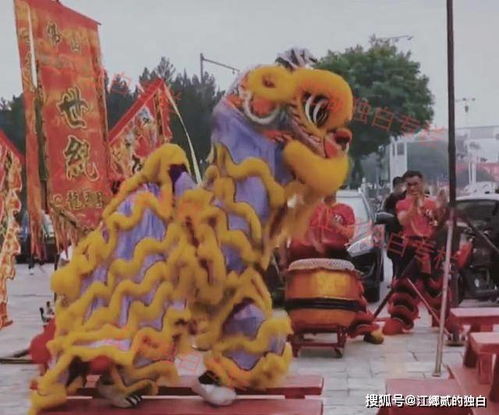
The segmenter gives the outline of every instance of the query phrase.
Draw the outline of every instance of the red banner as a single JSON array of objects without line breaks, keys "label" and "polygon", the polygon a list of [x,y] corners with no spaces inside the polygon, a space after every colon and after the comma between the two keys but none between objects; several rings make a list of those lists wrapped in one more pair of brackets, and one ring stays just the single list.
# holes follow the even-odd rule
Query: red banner
[{"label": "red banner", "polygon": [[45,162],[48,178],[47,202],[59,242],[66,243],[66,237],[71,230],[73,239],[97,227],[103,209],[110,197],[109,172],[109,155],[107,143],[107,128],[104,95],[104,83],[98,35],[98,23],[52,0],[16,0],[19,4],[29,7],[29,16],[37,73],[37,84],[39,93],[41,128],[37,132],[43,138]]},{"label": "red banner", "polygon": [[22,183],[21,173],[24,159],[0,130],[0,329],[12,323],[7,314],[7,289],[6,284],[8,279],[13,279],[15,275],[15,256],[20,253],[20,245],[18,239],[18,235],[20,228],[16,220],[16,216],[19,212],[21,208],[21,203],[19,199],[19,192],[21,191]]},{"label": "red banner", "polygon": [[111,174],[115,180],[122,180],[131,176],[142,167],[146,157],[154,150],[172,139],[172,135],[169,125],[170,106],[168,97],[169,91],[163,80],[159,79],[150,84],[144,93],[124,115],[110,132]]},{"label": "red banner", "polygon": [[31,250],[37,257],[41,257],[42,253],[42,220],[41,216],[42,208],[42,196],[40,190],[42,188],[39,173],[39,152],[40,148],[39,141],[36,131],[36,91],[33,68],[30,12],[28,4],[24,1],[15,0],[15,6],[16,24],[21,67],[22,80],[26,127],[26,157],[27,161],[26,165],[27,181],[27,207],[30,220]]}]

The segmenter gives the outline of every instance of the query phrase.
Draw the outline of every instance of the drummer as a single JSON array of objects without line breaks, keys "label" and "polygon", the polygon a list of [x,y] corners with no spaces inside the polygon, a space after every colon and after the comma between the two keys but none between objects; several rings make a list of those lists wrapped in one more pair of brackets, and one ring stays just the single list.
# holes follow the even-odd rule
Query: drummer
[{"label": "drummer", "polygon": [[[355,232],[355,216],[352,208],[348,205],[337,201],[336,194],[331,194],[318,204],[311,217],[309,229],[303,239],[294,239],[283,245],[280,250],[280,266],[285,269],[291,262],[301,259],[316,258],[328,258],[350,260],[350,256],[347,250],[347,245],[353,237]],[[374,321],[374,315],[366,309],[367,302],[363,299],[363,310],[359,311],[349,330],[350,338],[359,335],[364,335],[364,341],[374,344],[383,344],[383,337]]]},{"label": "drummer", "polygon": [[355,231],[355,218],[353,210],[349,205],[336,201],[336,194],[332,194],[319,203],[311,217],[309,228],[303,239],[298,238],[288,241],[287,246],[282,247],[280,252],[281,264],[283,266],[300,259],[313,258],[332,258],[350,260],[346,247],[353,236]]}]

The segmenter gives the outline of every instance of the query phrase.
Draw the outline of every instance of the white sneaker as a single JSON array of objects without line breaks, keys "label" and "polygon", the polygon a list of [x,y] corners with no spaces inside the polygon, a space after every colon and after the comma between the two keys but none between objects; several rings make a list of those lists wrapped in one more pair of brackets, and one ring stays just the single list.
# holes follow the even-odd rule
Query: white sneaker
[{"label": "white sneaker", "polygon": [[217,406],[225,406],[229,405],[233,403],[237,396],[234,390],[230,388],[224,386],[220,386],[213,384],[201,384],[197,378],[191,387],[194,392],[200,396],[206,401],[211,404]]},{"label": "white sneaker", "polygon": [[110,402],[112,406],[120,408],[130,408],[135,407],[142,401],[142,397],[136,394],[126,395],[119,391],[114,384],[107,385],[103,384],[99,378],[96,386],[97,390],[101,396]]}]

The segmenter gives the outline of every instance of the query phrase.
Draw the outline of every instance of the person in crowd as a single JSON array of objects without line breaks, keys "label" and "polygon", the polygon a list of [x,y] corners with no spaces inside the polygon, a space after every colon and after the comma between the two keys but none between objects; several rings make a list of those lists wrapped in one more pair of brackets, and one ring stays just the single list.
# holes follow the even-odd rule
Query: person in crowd
[{"label": "person in crowd", "polygon": [[[385,200],[383,206],[383,211],[394,215],[394,220],[386,225],[385,229],[387,240],[390,240],[391,235],[400,233],[402,229],[396,216],[396,206],[397,202],[405,198],[406,195],[404,178],[397,176],[392,181],[393,190]],[[391,250],[387,250],[387,255],[392,262],[393,277],[397,274],[397,255],[394,255]]]},{"label": "person in crowd", "polygon": [[402,233],[399,239],[391,238],[388,248],[397,259],[398,265],[397,273],[391,285],[394,291],[389,301],[389,309],[390,317],[386,322],[383,328],[383,333],[387,335],[394,335],[412,329],[415,319],[418,315],[418,305],[419,299],[417,295],[408,283],[408,279],[412,280],[424,295],[430,305],[437,314],[441,304],[442,274],[436,266],[438,250],[432,238],[445,211],[444,205],[425,195],[424,188],[424,179],[422,173],[418,171],[407,171],[403,176],[407,191],[406,196],[396,203],[396,214],[402,229]]}]

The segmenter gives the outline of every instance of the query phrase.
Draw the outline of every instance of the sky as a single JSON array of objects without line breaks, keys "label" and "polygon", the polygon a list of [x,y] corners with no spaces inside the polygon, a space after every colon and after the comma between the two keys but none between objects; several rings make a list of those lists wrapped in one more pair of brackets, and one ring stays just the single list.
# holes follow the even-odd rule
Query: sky
[{"label": "sky", "polygon": [[[435,100],[434,126],[447,127],[447,89],[446,0],[146,0],[62,0],[63,4],[100,22],[100,35],[104,65],[110,74],[123,74],[134,84],[145,66],[151,69],[156,66],[162,56],[169,58],[179,72],[185,71],[189,74],[200,74],[200,52],[206,57],[242,69],[257,64],[272,63],[277,54],[293,46],[306,47],[319,59],[329,51],[341,51],[358,44],[367,46],[369,37],[374,34],[379,37],[409,35],[414,38],[398,40],[397,46],[404,51],[411,51],[414,60],[421,63],[421,71],[431,79],[429,85]],[[455,64],[455,99],[474,98],[467,116],[462,102],[456,103],[456,126],[499,125],[499,52],[497,48],[499,37],[499,0],[454,0]],[[0,0],[0,97],[8,98],[22,91],[14,21],[13,0]],[[232,71],[205,63],[205,70],[213,75],[221,89],[226,89],[235,77]]]}]

